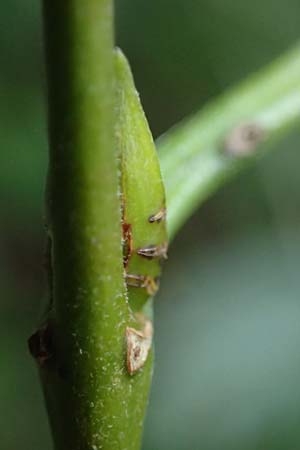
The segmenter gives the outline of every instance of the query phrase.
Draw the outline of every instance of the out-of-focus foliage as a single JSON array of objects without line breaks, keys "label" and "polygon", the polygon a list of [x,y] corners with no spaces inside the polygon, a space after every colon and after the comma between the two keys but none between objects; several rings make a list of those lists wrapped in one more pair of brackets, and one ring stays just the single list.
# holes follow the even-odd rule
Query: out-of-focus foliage
[{"label": "out-of-focus foliage", "polygon": [[[186,226],[172,246],[160,293],[156,301],[156,368],[144,442],[144,450],[286,450],[300,447],[299,417],[300,405],[300,361],[298,355],[300,336],[299,274],[300,237],[299,132],[278,144],[278,149],[208,202]],[[4,450],[51,450],[50,435],[35,367],[27,352],[26,339],[35,326],[43,296],[42,251],[43,242],[42,205],[47,156],[44,71],[42,57],[42,40],[39,2],[12,0],[1,4],[0,50],[1,58],[0,88],[1,98],[0,106],[1,154],[0,166],[1,232],[0,274],[1,290],[0,341],[1,357],[0,388],[0,448]],[[129,58],[148,118],[156,135],[244,76],[265,64],[300,38],[298,22],[300,4],[296,0],[224,1],[136,0],[129,2],[116,1],[117,41]]]}]

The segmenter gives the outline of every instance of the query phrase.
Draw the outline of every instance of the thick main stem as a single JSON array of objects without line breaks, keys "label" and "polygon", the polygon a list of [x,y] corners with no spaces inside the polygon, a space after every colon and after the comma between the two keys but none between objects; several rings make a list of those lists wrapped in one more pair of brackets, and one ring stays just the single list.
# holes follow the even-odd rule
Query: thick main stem
[{"label": "thick main stem", "polygon": [[44,14],[48,83],[50,152],[48,183],[48,226],[50,243],[51,285],[52,296],[46,323],[39,337],[43,351],[39,358],[41,373],[56,450],[135,450],[139,448],[144,411],[148,390],[144,385],[149,383],[149,374],[140,373],[132,378],[126,371],[125,327],[132,324],[131,314],[127,303],[124,281],[121,239],[120,197],[118,190],[118,173],[114,133],[113,10],[111,0],[44,0]]}]

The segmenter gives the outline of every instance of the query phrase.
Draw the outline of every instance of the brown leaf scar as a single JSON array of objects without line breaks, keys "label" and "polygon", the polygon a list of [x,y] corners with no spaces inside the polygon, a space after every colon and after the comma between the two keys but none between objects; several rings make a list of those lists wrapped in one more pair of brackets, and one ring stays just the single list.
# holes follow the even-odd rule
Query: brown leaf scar
[{"label": "brown leaf scar", "polygon": [[148,220],[150,223],[154,223],[156,222],[158,223],[165,220],[166,218],[166,208],[161,208],[156,214],[152,215],[148,218]]},{"label": "brown leaf scar", "polygon": [[158,280],[150,276],[140,275],[130,274],[126,274],[126,281],[128,286],[139,288],[145,288],[147,292],[149,295],[153,295],[158,291],[159,285]]},{"label": "brown leaf scar", "polygon": [[45,323],[42,327],[33,334],[28,340],[28,344],[29,350],[31,354],[36,360],[39,366],[43,367],[47,361],[51,358],[52,354],[52,338],[49,324]]},{"label": "brown leaf scar", "polygon": [[231,130],[229,134],[226,138],[224,142],[224,149],[226,153],[235,156],[240,157],[247,156],[253,153],[256,149],[259,143],[264,139],[265,135],[264,129],[258,124],[254,123],[242,123]]},{"label": "brown leaf scar", "polygon": [[163,259],[167,259],[167,255],[168,245],[167,243],[164,243],[160,245],[149,245],[148,247],[144,247],[137,250],[137,254],[146,258],[150,259],[159,258]]},{"label": "brown leaf scar", "polygon": [[126,328],[127,357],[127,369],[130,375],[134,374],[143,367],[147,359],[152,344],[153,328],[151,320],[145,320],[143,330],[136,330],[135,328],[129,327]]}]

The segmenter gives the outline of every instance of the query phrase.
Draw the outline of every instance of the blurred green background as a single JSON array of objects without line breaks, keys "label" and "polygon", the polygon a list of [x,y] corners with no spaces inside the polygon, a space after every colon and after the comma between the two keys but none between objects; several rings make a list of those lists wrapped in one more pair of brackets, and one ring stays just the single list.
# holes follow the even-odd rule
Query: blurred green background
[{"label": "blurred green background", "polygon": [[[217,194],[188,222],[171,247],[160,293],[156,301],[156,367],[142,450],[300,450],[300,310],[299,291],[300,219],[299,152],[300,130],[277,144],[277,149]],[[0,329],[0,450],[51,450],[51,440],[35,365],[28,354],[26,340],[34,328],[40,312],[44,281],[41,266],[43,247],[43,194],[47,160],[45,89],[40,4],[37,0],[1,2],[0,50],[1,60],[0,85],[0,140],[1,144],[0,177],[1,220],[0,225],[1,302]],[[238,0],[130,0],[117,0],[116,5],[116,39],[129,58],[147,115],[155,136],[248,74],[258,69],[299,40],[300,3],[296,0]]]}]

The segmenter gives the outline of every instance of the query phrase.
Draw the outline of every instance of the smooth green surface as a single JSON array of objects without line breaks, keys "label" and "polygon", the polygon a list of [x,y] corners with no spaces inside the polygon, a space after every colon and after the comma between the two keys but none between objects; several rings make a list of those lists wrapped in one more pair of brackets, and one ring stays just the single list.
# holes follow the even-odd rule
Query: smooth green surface
[{"label": "smooth green surface", "polygon": [[[150,276],[154,279],[159,278],[161,271],[161,263],[163,258],[148,259],[137,254],[137,250],[156,245],[167,244],[166,222],[164,218],[159,222],[149,222],[149,218],[165,208],[165,194],[160,171],[159,162],[153,139],[134,84],[130,68],[123,54],[119,49],[116,53],[116,69],[118,81],[117,98],[117,143],[121,161],[123,223],[130,227],[131,245],[129,260],[126,266],[126,272],[131,275]],[[150,296],[146,289],[128,286],[129,302],[133,310],[139,310],[145,305]]]},{"label": "smooth green surface", "polygon": [[[270,66],[237,87],[229,91],[219,98],[206,105],[201,111],[173,128],[161,137],[157,143],[163,176],[166,189],[168,209],[168,225],[171,239],[191,214],[214,192],[229,179],[252,161],[260,157],[275,139],[288,132],[291,127],[300,124],[300,48],[296,47]],[[253,124],[261,129],[263,133],[263,139],[248,156],[232,156],[225,151],[225,141],[234,128],[244,124]]]}]

